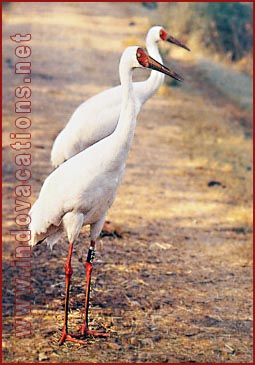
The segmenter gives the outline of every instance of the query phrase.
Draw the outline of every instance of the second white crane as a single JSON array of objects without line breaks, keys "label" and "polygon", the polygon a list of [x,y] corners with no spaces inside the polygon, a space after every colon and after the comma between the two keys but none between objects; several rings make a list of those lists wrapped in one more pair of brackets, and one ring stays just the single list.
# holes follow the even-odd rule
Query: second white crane
[{"label": "second white crane", "polygon": [[[76,109],[65,127],[59,134],[54,142],[51,154],[51,161],[53,166],[57,167],[66,160],[104,138],[112,133],[116,127],[119,118],[121,105],[121,85],[108,89],[90,98]],[[156,71],[152,71],[148,79],[140,82],[134,82],[134,86],[136,109],[136,117],[145,102],[159,89],[164,80],[164,75]],[[148,32],[146,39],[146,45],[149,55],[162,64],[162,59],[158,47],[158,42],[161,40],[175,44],[189,51],[189,48],[175,38],[168,34],[162,26],[153,26]]]}]

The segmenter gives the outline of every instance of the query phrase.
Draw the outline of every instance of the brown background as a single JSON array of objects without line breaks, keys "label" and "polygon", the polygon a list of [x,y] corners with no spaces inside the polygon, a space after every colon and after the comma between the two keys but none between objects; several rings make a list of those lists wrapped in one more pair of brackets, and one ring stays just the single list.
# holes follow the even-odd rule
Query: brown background
[{"label": "brown background", "polygon": [[[14,91],[20,80],[14,74],[14,44],[8,37],[14,33],[32,33],[32,63],[32,153],[33,191],[31,203],[35,200],[45,178],[52,170],[49,161],[51,147],[55,137],[67,122],[71,114],[79,104],[94,94],[119,83],[118,60],[124,48],[129,45],[144,45],[146,32],[154,24],[160,24],[160,14],[167,10],[162,3],[158,9],[150,10],[138,3],[13,3],[4,7],[3,56],[3,181],[3,234],[3,352],[4,360],[10,362],[221,362],[251,362],[252,343],[251,330],[252,326],[251,179],[251,109],[242,107],[242,99],[250,89],[250,79],[226,65],[179,50],[170,45],[161,45],[165,63],[171,66],[185,78],[185,83],[178,87],[167,81],[153,98],[147,102],[140,114],[123,182],[108,216],[110,222],[109,233],[98,241],[92,287],[91,324],[96,327],[103,326],[112,336],[108,339],[89,339],[87,348],[67,342],[60,348],[58,344],[63,319],[64,269],[67,246],[65,236],[52,252],[43,244],[34,249],[32,260],[32,294],[28,299],[32,304],[32,314],[26,318],[33,323],[33,332],[29,338],[18,339],[13,335],[14,279],[21,274],[12,266],[15,243],[10,240],[9,231],[14,225],[14,153],[9,146],[9,133],[15,132]],[[89,244],[87,229],[83,229],[74,251],[70,322],[73,332],[77,331],[81,323],[85,284],[84,258]],[[134,79],[145,79],[147,72],[138,71]],[[217,180],[223,185],[208,187],[208,181]],[[229,86],[229,92],[222,90],[218,80]],[[243,87],[236,100],[235,87]],[[175,37],[174,28],[167,30]]]}]

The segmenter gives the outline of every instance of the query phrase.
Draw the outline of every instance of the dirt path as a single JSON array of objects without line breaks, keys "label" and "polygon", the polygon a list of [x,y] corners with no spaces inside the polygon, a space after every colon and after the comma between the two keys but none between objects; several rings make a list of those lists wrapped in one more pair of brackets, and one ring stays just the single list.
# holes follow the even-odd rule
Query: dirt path
[{"label": "dirt path", "polygon": [[[49,159],[51,147],[57,133],[63,128],[74,109],[84,100],[97,92],[118,83],[118,61],[122,51],[129,44],[144,44],[144,36],[154,18],[153,11],[146,10],[141,4],[81,3],[14,3],[6,7],[4,14],[4,70],[3,177],[4,181],[3,284],[3,357],[6,362],[243,362],[252,362],[252,281],[251,226],[251,149],[249,113],[218,94],[193,59],[171,60],[188,82],[180,87],[166,85],[145,106],[139,117],[134,140],[122,186],[108,216],[122,238],[115,235],[103,237],[99,240],[92,285],[91,323],[96,327],[104,327],[112,336],[108,339],[89,339],[87,348],[68,343],[59,348],[58,344],[63,318],[64,269],[67,246],[64,237],[51,253],[43,244],[34,249],[31,268],[32,280],[32,293],[26,299],[32,303],[31,315],[25,318],[33,323],[31,337],[18,339],[14,334],[14,280],[21,275],[17,268],[13,267],[15,244],[10,240],[9,231],[14,225],[14,153],[9,147],[9,133],[14,132],[13,92],[18,82],[12,68],[15,62],[14,47],[9,38],[12,33],[31,33],[33,37],[32,121],[33,159],[33,202],[51,169]],[[73,261],[74,274],[71,295],[71,328],[76,332],[81,322],[85,281],[84,264],[88,245],[87,230],[84,229],[76,246]],[[209,181],[218,181],[221,185],[209,187]],[[140,73],[135,78],[144,78],[144,74]],[[166,64],[171,61],[166,53]]]}]

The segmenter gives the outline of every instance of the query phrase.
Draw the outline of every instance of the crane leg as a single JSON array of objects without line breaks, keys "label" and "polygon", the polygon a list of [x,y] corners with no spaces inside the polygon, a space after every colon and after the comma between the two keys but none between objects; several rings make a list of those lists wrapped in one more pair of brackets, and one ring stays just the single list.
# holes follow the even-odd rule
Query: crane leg
[{"label": "crane leg", "polygon": [[85,266],[86,268],[86,291],[85,298],[84,319],[83,324],[81,327],[81,333],[84,337],[85,333],[87,335],[91,335],[97,337],[97,336],[104,337],[108,337],[111,335],[110,334],[98,331],[89,330],[88,321],[89,302],[90,296],[91,276],[91,275],[93,268],[93,267],[92,263],[95,255],[95,241],[91,241],[91,244],[89,249]]},{"label": "crane leg", "polygon": [[70,243],[69,248],[69,250],[65,267],[66,278],[66,282],[65,303],[64,324],[62,331],[62,336],[59,342],[59,346],[60,345],[65,341],[70,341],[85,345],[86,343],[87,342],[78,339],[68,333],[68,311],[69,295],[70,283],[73,272],[71,265],[71,260],[73,247],[73,243]]}]

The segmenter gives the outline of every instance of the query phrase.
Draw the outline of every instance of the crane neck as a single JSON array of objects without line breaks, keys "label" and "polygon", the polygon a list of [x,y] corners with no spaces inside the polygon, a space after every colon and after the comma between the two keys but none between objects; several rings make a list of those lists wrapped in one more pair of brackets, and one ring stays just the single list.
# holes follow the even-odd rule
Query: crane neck
[{"label": "crane neck", "polygon": [[[141,90],[143,90],[143,92],[140,96],[142,104],[146,102],[149,98],[153,96],[162,84],[164,81],[164,74],[157,71],[153,70],[147,80],[141,82]],[[162,58],[159,52],[158,45],[158,43],[147,40],[146,44],[149,55],[159,62],[162,63]]]},{"label": "crane neck", "polygon": [[117,126],[113,134],[115,141],[114,143],[117,149],[116,154],[117,156],[119,151],[122,155],[125,154],[126,158],[130,148],[134,133],[136,122],[136,118],[135,99],[132,80],[132,76],[133,68],[123,62],[120,62],[119,71],[120,75],[121,89],[121,98],[122,98],[120,114]]}]

